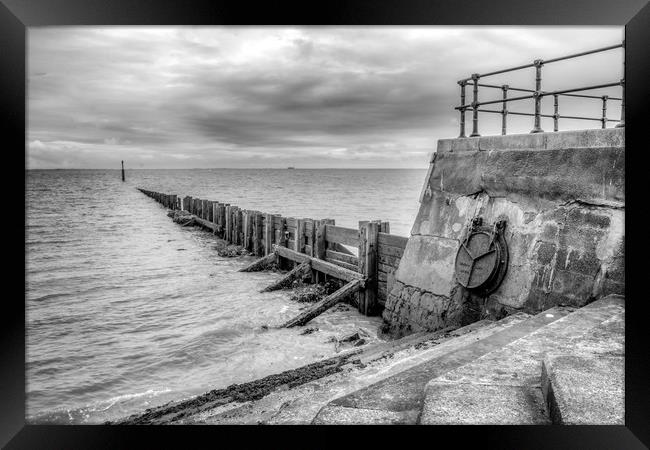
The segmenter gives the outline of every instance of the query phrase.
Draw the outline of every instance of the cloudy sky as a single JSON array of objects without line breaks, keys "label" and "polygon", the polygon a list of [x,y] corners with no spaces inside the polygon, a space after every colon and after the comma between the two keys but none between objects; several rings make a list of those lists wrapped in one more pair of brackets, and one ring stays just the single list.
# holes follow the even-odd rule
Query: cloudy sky
[{"label": "cloudy sky", "polygon": [[[122,158],[130,168],[285,167],[425,167],[438,138],[457,137],[459,114],[452,109],[459,104],[458,80],[467,76],[622,42],[623,27],[435,27],[68,27],[29,28],[28,35],[28,168],[117,168]],[[565,88],[617,81],[622,77],[621,49],[544,67],[543,89]],[[601,116],[600,100],[579,101],[562,97],[560,113]],[[486,78],[484,82],[534,88],[534,69]],[[483,135],[500,134],[500,116],[481,114],[480,131]],[[510,116],[509,132],[528,132],[532,127],[532,118]],[[599,127],[599,122],[561,120],[561,129]],[[528,100],[508,108],[525,112],[533,111]],[[501,98],[501,91],[481,92],[482,100]],[[619,107],[611,102],[609,117],[618,119]],[[620,88],[595,92],[620,96]],[[548,98],[544,111],[552,113],[552,99]],[[551,121],[542,123],[543,128],[552,131]]]}]

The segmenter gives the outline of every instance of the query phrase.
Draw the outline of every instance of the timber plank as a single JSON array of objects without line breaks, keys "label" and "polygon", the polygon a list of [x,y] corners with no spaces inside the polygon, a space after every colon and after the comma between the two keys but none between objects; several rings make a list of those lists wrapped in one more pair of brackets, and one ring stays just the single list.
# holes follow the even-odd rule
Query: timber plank
[{"label": "timber plank", "polygon": [[351,246],[356,247],[359,245],[359,230],[348,228],[341,227],[333,225],[326,225],[326,240],[329,242],[333,242]]},{"label": "timber plank", "polygon": [[300,263],[307,261],[311,261],[312,269],[317,270],[333,277],[347,281],[356,280],[363,280],[364,276],[358,272],[341,267],[335,264],[306,255],[302,253],[299,253],[289,248],[282,247],[275,245],[273,248],[278,255],[291,260],[295,262]]},{"label": "timber plank", "polygon": [[407,237],[379,232],[378,237],[379,248],[386,245],[400,248],[404,248],[408,241]]},{"label": "timber plank", "polygon": [[379,252],[377,252],[381,255],[398,257],[400,258],[402,257],[404,252],[404,248],[397,247],[384,245],[379,247]]},{"label": "timber plank", "polygon": [[351,264],[358,266],[358,258],[354,256],[347,254],[328,249],[326,252],[326,259],[331,260],[336,260]]},{"label": "timber plank", "polygon": [[361,280],[353,280],[348,283],[336,291],[317,303],[306,311],[282,325],[285,328],[303,325],[346,298],[349,295],[360,289],[362,284]]}]

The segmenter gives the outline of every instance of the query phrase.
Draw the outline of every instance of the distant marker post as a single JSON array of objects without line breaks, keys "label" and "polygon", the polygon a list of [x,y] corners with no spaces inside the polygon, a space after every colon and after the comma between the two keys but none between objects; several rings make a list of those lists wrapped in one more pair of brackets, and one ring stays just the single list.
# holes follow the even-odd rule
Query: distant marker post
[{"label": "distant marker post", "polygon": [[125,180],[125,178],[124,163],[123,159],[121,162],[122,166],[122,172],[121,170],[122,178],[123,183]]}]

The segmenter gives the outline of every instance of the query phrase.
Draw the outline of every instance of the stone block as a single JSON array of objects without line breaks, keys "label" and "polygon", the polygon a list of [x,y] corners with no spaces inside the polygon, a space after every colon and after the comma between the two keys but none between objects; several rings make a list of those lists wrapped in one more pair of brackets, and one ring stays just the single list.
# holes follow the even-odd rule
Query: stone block
[{"label": "stone block", "polygon": [[542,376],[542,385],[545,399],[548,404],[553,423],[569,425],[624,425],[625,400],[624,395],[624,357],[596,355],[592,356],[564,355],[548,355],[543,359]]},{"label": "stone block", "polygon": [[541,425],[550,424],[547,414],[541,389],[535,387],[521,386],[437,382],[434,380],[427,385],[424,404],[420,419],[420,424],[441,425]]}]

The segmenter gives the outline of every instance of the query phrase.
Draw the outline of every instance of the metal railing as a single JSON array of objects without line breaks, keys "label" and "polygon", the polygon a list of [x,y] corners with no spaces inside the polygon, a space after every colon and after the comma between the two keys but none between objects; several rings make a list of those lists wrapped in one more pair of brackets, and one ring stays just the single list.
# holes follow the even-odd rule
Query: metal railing
[{"label": "metal railing", "polygon": [[[478,129],[478,112],[501,114],[502,118],[502,135],[506,135],[507,119],[508,114],[534,117],[534,124],[531,133],[543,132],[541,125],[541,117],[554,118],[554,131],[558,131],[559,118],[601,121],[601,128],[606,128],[607,122],[617,122],[617,120],[607,118],[607,102],[611,100],[616,101],[621,101],[621,116],[616,127],[624,127],[625,91],[625,78],[615,82],[576,88],[551,91],[545,91],[541,89],[543,65],[596,53],[623,48],[623,78],[625,66],[625,40],[623,43],[561,57],[544,60],[538,59],[529,64],[482,74],[473,74],[469,77],[458,81],[461,89],[460,95],[461,105],[454,108],[460,112],[460,137],[465,137],[465,114],[467,109],[472,109],[472,132],[469,137],[480,136]],[[602,113],[600,117],[565,116],[559,114],[559,96],[599,99],[602,101]],[[535,90],[512,87],[508,85],[499,85],[479,83],[479,80],[489,76],[535,67]],[[534,99],[534,113],[513,112],[507,110],[507,102]],[[478,97],[478,87],[502,89],[502,99],[479,102]],[[622,86],[622,97],[614,97],[606,95],[597,95],[575,94],[578,92],[605,88],[615,86]],[[554,111],[553,115],[541,113],[541,98],[553,96],[554,102]],[[469,104],[465,104],[466,94],[466,88],[469,85],[473,87],[473,101]],[[508,91],[526,92],[531,94],[512,97],[508,97]],[[499,103],[503,106],[499,109],[485,109],[480,107]]]}]

